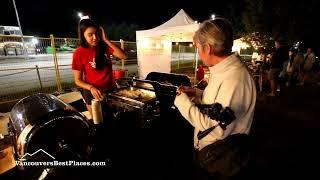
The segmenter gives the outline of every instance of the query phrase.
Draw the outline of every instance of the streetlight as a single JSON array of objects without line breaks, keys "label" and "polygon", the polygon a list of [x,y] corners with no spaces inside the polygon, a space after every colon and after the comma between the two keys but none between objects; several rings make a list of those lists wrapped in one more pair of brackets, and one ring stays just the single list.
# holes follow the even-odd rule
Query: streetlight
[{"label": "streetlight", "polygon": [[81,20],[83,16],[83,15],[80,11],[78,14],[78,15]]},{"label": "streetlight", "polygon": [[214,20],[216,16],[214,15],[216,14],[212,14],[211,17],[212,20]]},{"label": "streetlight", "polygon": [[87,15],[83,15],[83,13],[81,12],[79,12],[78,15],[80,19],[80,21],[83,19],[89,19],[91,18]]}]

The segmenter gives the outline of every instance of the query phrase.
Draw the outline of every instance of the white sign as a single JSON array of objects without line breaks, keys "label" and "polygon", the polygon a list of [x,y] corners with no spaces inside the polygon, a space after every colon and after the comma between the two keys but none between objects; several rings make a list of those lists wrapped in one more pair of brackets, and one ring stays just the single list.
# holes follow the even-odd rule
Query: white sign
[{"label": "white sign", "polygon": [[15,26],[3,26],[4,28],[4,30],[9,30],[7,31],[14,30],[20,30],[20,28]]},{"label": "white sign", "polygon": [[144,39],[137,42],[138,52],[137,51],[138,59],[139,78],[144,80],[146,76],[151,72],[163,72],[170,73],[171,69],[171,41],[160,40],[154,39]]}]

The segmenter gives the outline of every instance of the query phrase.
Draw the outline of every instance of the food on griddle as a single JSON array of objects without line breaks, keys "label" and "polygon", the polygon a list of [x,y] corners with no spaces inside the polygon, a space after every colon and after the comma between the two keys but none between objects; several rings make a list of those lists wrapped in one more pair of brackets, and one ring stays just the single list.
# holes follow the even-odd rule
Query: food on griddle
[{"label": "food on griddle", "polygon": [[118,91],[116,94],[120,96],[123,96],[128,98],[137,100],[142,101],[147,101],[151,99],[155,98],[155,94],[153,92],[149,92],[145,90],[139,89],[132,89],[134,90],[128,89],[125,89]]}]

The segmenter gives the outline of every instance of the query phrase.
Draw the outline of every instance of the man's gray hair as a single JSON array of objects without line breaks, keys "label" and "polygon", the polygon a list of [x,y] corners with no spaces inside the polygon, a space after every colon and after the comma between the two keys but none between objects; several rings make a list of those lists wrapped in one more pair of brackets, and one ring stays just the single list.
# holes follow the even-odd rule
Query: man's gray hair
[{"label": "man's gray hair", "polygon": [[233,29],[231,24],[227,19],[221,18],[217,18],[213,20],[207,20],[202,23],[199,28],[195,33],[194,37],[193,38],[194,43],[200,43],[202,47],[202,49],[205,44],[209,44],[213,49],[215,55],[217,56],[221,56],[228,55],[232,52],[233,40]]}]

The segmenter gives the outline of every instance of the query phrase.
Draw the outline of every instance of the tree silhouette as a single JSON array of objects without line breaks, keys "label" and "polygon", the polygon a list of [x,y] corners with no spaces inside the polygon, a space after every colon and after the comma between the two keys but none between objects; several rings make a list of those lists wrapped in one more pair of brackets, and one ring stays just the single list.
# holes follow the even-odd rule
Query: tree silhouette
[{"label": "tree silhouette", "polygon": [[124,22],[121,23],[117,24],[118,23],[113,23],[110,25],[106,25],[105,27],[107,34],[109,38],[109,39],[113,40],[117,40],[122,39],[126,41],[136,41],[136,36],[135,36],[137,28],[138,30],[138,25],[133,23],[134,24],[128,24]]},{"label": "tree silhouette", "polygon": [[[316,26],[317,19],[320,14],[320,2],[315,0],[294,1],[286,0],[278,1],[280,0],[245,0],[245,6],[244,10],[242,14],[242,22],[244,26],[244,31],[243,35],[247,38],[247,40],[253,39],[259,42],[256,44],[261,44],[265,45],[272,44],[268,41],[275,39],[279,37],[285,38],[289,46],[293,44],[291,43],[301,40],[309,44],[315,43],[320,40],[320,36],[319,32],[320,28]],[[264,38],[269,37],[271,38]]]}]

